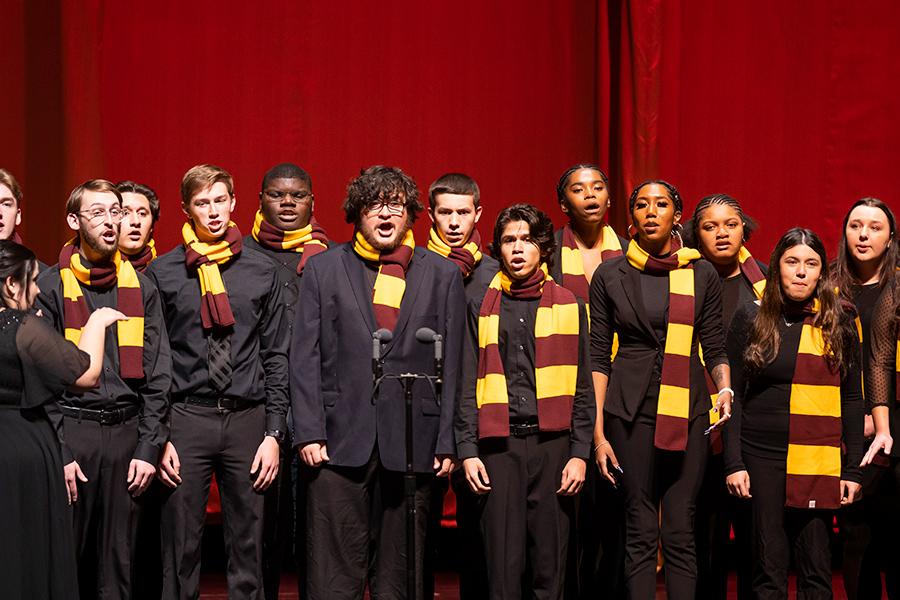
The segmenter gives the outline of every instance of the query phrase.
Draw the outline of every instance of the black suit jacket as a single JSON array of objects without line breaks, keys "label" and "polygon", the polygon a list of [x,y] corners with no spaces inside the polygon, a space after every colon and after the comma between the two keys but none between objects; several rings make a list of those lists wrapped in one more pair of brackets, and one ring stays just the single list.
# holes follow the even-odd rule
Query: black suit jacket
[{"label": "black suit jacket", "polygon": [[[610,376],[604,407],[604,411],[628,421],[634,419],[651,384],[656,361],[661,360],[665,348],[653,331],[645,311],[638,271],[622,256],[600,265],[594,274],[590,290],[591,346],[592,370]],[[710,371],[719,364],[727,364],[721,302],[721,285],[718,275],[710,263],[702,259],[694,262],[695,280],[695,317],[691,356],[691,419],[708,413],[710,402],[698,353],[698,340],[702,345],[707,367]],[[618,333],[619,347],[614,362],[610,360],[613,332]]]},{"label": "black suit jacket", "polygon": [[[345,242],[309,259],[302,278],[290,353],[292,367],[290,376],[295,447],[316,441],[326,442],[331,465],[354,467],[367,463],[377,442],[380,461],[388,470],[405,470],[405,418],[404,397],[401,383],[386,379],[373,398],[372,333],[377,330],[372,303],[372,287],[365,262]],[[406,287],[393,340],[383,348],[384,373],[434,373],[433,347],[417,341],[414,334],[420,327],[429,327],[444,337],[443,399],[439,405],[429,383],[417,380],[413,388],[414,466],[417,472],[431,473],[435,454],[455,455],[452,419],[458,391],[460,356],[465,321],[463,283],[456,265],[425,249],[416,248],[406,275]]]}]

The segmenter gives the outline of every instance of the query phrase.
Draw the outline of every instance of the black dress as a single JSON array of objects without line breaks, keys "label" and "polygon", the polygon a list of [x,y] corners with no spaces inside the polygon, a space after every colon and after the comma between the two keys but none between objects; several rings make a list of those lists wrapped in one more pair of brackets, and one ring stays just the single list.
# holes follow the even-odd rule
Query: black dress
[{"label": "black dress", "polygon": [[10,599],[70,599],[78,596],[71,512],[67,505],[63,468],[58,440],[45,411],[45,405],[52,409],[57,396],[88,369],[90,357],[52,330],[39,319],[17,310],[0,310],[0,536],[0,578],[3,588],[2,597]]}]

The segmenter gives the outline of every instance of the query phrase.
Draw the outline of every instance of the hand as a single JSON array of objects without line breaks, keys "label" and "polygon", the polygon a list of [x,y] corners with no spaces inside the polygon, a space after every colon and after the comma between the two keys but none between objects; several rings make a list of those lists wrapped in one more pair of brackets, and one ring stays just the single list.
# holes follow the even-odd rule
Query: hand
[{"label": "hand", "polygon": [[719,416],[719,420],[706,431],[710,432],[721,428],[731,417],[733,394],[727,390],[718,394],[714,409]]},{"label": "hand", "polygon": [[485,466],[479,457],[475,457],[463,459],[462,467],[470,487],[474,493],[482,495],[491,491],[489,478]]},{"label": "hand", "polygon": [[434,458],[433,469],[437,472],[434,474],[438,477],[446,477],[456,469],[458,465],[456,460],[452,457],[447,455],[436,455]]},{"label": "hand", "polygon": [[89,322],[91,321],[98,322],[105,328],[118,321],[128,320],[128,317],[120,311],[107,307],[103,307],[94,311],[89,317]]},{"label": "hand", "polygon": [[585,479],[586,469],[586,460],[572,456],[566,464],[562,472],[561,486],[556,492],[557,495],[572,496],[578,493],[582,488]]},{"label": "hand", "polygon": [[595,461],[599,468],[603,477],[610,482],[614,487],[618,484],[611,472],[608,466],[609,464],[621,474],[622,470],[611,445],[608,440],[602,440],[594,446]]},{"label": "hand", "polygon": [[875,426],[873,416],[870,414],[866,414],[864,420],[864,439],[872,439],[875,435]]},{"label": "hand", "polygon": [[251,466],[250,473],[258,473],[253,485],[253,489],[258,492],[265,491],[275,479],[278,473],[280,457],[280,447],[277,440],[271,436],[264,436],[263,440],[258,448]]},{"label": "hand", "polygon": [[892,447],[893,440],[889,433],[876,433],[868,449],[859,466],[863,467],[871,463],[879,452],[883,450],[886,455],[890,454]]},{"label": "hand", "polygon": [[851,504],[859,498],[861,494],[861,484],[847,480],[840,480],[841,495],[841,499],[840,503],[842,506]]},{"label": "hand", "polygon": [[130,463],[127,480],[129,493],[134,497],[140,496],[147,488],[150,484],[156,472],[156,467],[145,461],[138,459],[132,459]]},{"label": "hand", "polygon": [[163,450],[163,454],[160,463],[159,479],[166,485],[171,488],[177,487],[182,481],[180,474],[180,463],[177,451],[171,442],[167,442]]},{"label": "hand", "polygon": [[311,467],[318,467],[330,460],[327,453],[326,444],[321,442],[312,442],[299,449],[299,454],[304,463]]},{"label": "hand", "polygon": [[78,501],[77,485],[76,480],[80,480],[82,483],[89,481],[88,480],[75,460],[64,466],[64,476],[67,489],[68,504],[70,505]]},{"label": "hand", "polygon": [[748,499],[752,497],[750,493],[750,480],[748,471],[743,470],[732,473],[726,477],[726,484],[730,494],[739,498]]}]

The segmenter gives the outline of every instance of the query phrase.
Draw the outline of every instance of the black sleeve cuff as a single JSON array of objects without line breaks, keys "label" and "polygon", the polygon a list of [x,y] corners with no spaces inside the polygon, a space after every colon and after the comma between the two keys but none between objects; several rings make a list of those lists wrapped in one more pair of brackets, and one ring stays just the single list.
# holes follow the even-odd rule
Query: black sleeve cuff
[{"label": "black sleeve cuff", "polygon": [[156,446],[147,442],[139,442],[132,457],[146,462],[156,467],[159,459],[160,449]]},{"label": "black sleeve cuff", "polygon": [[62,462],[64,466],[69,464],[75,460],[74,456],[69,448],[66,444],[61,444],[61,452]]},{"label": "black sleeve cuff", "polygon": [[285,416],[274,414],[266,414],[266,431],[278,430],[287,435],[287,422]]},{"label": "black sleeve cuff", "polygon": [[457,455],[458,459],[463,460],[469,458],[478,457],[478,447],[477,443],[467,442],[457,443]]},{"label": "black sleeve cuff", "polygon": [[580,458],[586,461],[589,461],[591,454],[591,443],[587,442],[580,442],[572,441],[570,444],[570,457],[576,458]]}]

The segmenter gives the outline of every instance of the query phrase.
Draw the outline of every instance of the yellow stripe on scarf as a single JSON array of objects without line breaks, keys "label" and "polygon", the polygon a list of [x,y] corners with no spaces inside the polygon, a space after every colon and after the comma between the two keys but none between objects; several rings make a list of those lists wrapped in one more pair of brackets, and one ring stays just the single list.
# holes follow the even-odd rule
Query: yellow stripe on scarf
[{"label": "yellow stripe on scarf", "polygon": [[[233,256],[228,242],[223,240],[212,244],[208,244],[200,241],[195,232],[190,221],[183,223],[182,235],[185,242],[196,252],[206,257],[209,262],[200,265],[198,269],[198,277],[201,290],[201,297],[208,292],[212,294],[225,294],[227,291],[219,268],[219,264],[226,262]],[[235,226],[233,222],[229,222],[228,227]]]},{"label": "yellow stripe on scarf", "polygon": [[[427,243],[427,249],[448,258],[453,249],[444,241],[435,227],[431,227],[429,231],[429,239]],[[471,241],[462,246],[471,253],[477,263],[480,262],[483,256],[481,251],[479,245]]]}]

